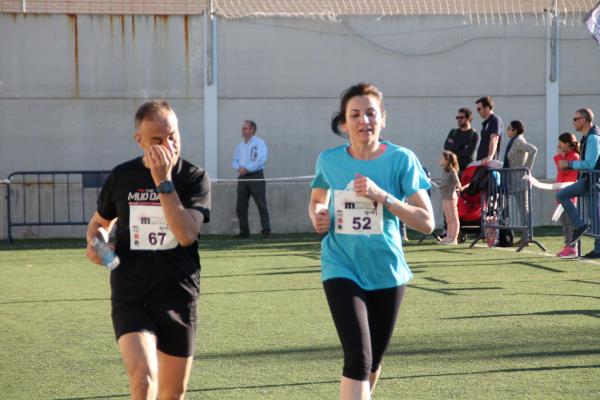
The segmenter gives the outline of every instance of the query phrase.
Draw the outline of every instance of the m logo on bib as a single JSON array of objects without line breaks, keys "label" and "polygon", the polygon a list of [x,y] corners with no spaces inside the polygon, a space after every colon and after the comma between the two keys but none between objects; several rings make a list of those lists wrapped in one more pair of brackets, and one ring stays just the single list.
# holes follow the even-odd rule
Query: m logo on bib
[{"label": "m logo on bib", "polygon": [[161,206],[159,205],[148,205],[130,204],[130,250],[168,250],[177,247],[178,243],[173,233],[170,229],[168,225]]},{"label": "m logo on bib", "polygon": [[[352,190],[334,190],[335,233],[340,234],[365,235],[382,234],[383,230],[383,207],[381,203],[376,202],[364,197],[359,196]],[[348,187],[352,187],[349,183]]]}]

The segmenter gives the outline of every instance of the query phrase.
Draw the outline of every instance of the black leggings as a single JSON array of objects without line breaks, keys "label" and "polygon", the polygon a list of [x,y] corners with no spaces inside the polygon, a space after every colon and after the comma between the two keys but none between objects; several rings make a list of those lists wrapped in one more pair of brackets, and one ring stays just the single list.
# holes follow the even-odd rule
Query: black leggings
[{"label": "black leggings", "polygon": [[335,278],[323,282],[325,293],[334,322],[343,348],[344,358],[343,376],[355,380],[364,381],[368,379],[369,373],[375,372],[379,369],[383,356],[392,336],[400,305],[403,297],[405,286],[401,286],[380,290],[366,291],[349,279]]}]

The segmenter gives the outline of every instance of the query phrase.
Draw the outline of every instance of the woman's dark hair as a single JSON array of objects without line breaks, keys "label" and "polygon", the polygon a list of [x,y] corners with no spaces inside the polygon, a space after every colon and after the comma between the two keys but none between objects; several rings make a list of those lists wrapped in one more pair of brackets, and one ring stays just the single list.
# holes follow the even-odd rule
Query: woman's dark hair
[{"label": "woman's dark hair", "polygon": [[524,133],[525,132],[525,128],[523,122],[519,120],[514,120],[510,122],[509,126],[515,131],[517,135],[520,135]]},{"label": "woman's dark hair", "polygon": [[339,130],[339,125],[346,123],[346,110],[349,100],[356,96],[363,96],[367,95],[374,96],[379,101],[379,105],[383,114],[385,114],[383,100],[383,96],[380,90],[375,85],[368,83],[358,83],[343,91],[339,98],[341,98],[339,111],[333,114],[331,122],[331,130],[337,135],[347,137],[347,135]]},{"label": "woman's dark hair", "polygon": [[561,134],[560,133],[558,140],[561,142],[568,144],[570,148],[579,154],[580,152],[580,145],[578,141],[577,140],[575,135],[569,132],[565,132]]},{"label": "woman's dark hair", "polygon": [[449,172],[453,170],[457,171],[459,168],[458,162],[456,154],[450,151],[446,150],[445,149],[442,153],[443,158],[447,161],[447,164],[443,167],[444,171]]}]

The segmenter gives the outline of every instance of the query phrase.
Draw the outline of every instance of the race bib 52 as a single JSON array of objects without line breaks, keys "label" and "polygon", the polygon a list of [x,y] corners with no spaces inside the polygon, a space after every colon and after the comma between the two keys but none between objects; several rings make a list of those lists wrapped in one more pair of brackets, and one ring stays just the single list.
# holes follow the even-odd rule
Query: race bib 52
[{"label": "race bib 52", "polygon": [[334,194],[335,232],[339,234],[368,235],[383,233],[383,207],[381,203],[375,202],[365,197],[357,196],[354,191],[348,190],[335,190]]}]

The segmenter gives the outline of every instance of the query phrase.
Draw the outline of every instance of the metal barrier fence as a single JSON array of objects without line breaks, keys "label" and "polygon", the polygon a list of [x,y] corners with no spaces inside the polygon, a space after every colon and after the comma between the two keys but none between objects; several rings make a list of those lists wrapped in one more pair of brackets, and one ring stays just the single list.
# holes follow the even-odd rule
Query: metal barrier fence
[{"label": "metal barrier fence", "polygon": [[582,179],[587,179],[587,184],[586,193],[579,198],[578,203],[578,207],[579,215],[588,226],[588,230],[584,235],[596,239],[600,239],[600,211],[599,207],[600,185],[600,170],[594,170],[592,171],[582,171]]},{"label": "metal barrier fence", "polygon": [[12,243],[12,231],[14,227],[86,225],[96,209],[96,202],[101,188],[111,171],[101,171],[20,171],[11,173],[6,181],[7,227],[8,242]]},{"label": "metal barrier fence", "polygon": [[479,241],[487,237],[498,238],[499,234],[506,230],[522,231],[522,240],[517,252],[521,250],[530,243],[536,243],[542,250],[548,251],[540,242],[534,240],[531,211],[532,199],[532,190],[527,178],[530,171],[526,168],[508,168],[494,169],[490,168],[487,192],[481,194],[481,235],[470,244],[471,248]]}]

